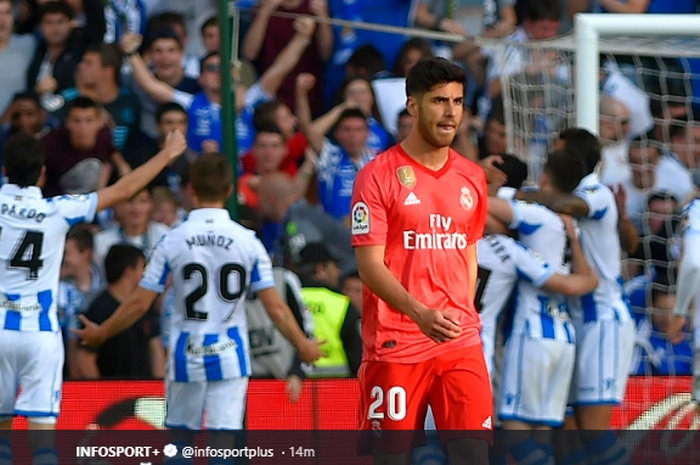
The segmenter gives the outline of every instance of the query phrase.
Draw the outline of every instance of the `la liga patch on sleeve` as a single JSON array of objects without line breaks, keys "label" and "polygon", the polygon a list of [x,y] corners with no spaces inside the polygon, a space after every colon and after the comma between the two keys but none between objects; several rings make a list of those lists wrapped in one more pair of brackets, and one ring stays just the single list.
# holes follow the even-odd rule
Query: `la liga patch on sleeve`
[{"label": "la liga patch on sleeve", "polygon": [[358,235],[369,234],[370,230],[369,209],[366,203],[360,201],[354,204],[352,210],[352,218],[351,229],[353,235]]}]

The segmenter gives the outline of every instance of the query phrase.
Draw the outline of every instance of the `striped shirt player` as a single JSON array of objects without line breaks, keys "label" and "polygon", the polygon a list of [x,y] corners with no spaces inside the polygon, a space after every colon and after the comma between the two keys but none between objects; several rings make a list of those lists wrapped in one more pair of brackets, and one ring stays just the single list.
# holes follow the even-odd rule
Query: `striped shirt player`
[{"label": "striped shirt player", "polygon": [[[506,345],[502,382],[499,399],[499,416],[502,421],[512,420],[525,423],[557,427],[563,425],[569,387],[575,359],[575,343],[574,328],[569,316],[565,298],[560,294],[539,289],[543,282],[522,279],[518,282],[516,303],[512,333]],[[561,218],[548,209],[538,204],[517,201],[512,203],[513,220],[509,227],[519,232],[521,242],[543,258],[557,272],[568,276],[569,270],[564,260],[567,240],[564,224]]]},{"label": "striped shirt player", "polygon": [[[676,327],[675,332],[682,331],[684,321],[690,310],[693,299],[695,303],[694,339],[693,386],[693,395],[696,400],[700,398],[700,313],[697,308],[700,297],[700,199],[694,199],[683,210],[680,235],[682,240],[682,254],[678,274],[676,303],[674,309],[674,314],[677,320],[681,320]],[[674,337],[670,333],[669,338]]]},{"label": "striped shirt player", "polygon": [[275,286],[270,259],[262,245],[252,231],[246,229],[231,220],[227,211],[222,209],[198,209],[192,211],[184,223],[168,233],[156,247],[140,285],[144,289],[159,293],[164,291],[167,278],[171,273],[175,296],[174,307],[169,322],[170,328],[166,382],[166,398],[168,407],[165,425],[171,428],[202,429],[202,405],[206,411],[206,428],[211,429],[238,429],[242,427],[245,395],[251,370],[245,302],[248,289],[257,292]]},{"label": "striped shirt player", "polygon": [[617,404],[622,401],[625,392],[629,368],[634,348],[635,326],[628,307],[624,300],[621,273],[621,250],[618,232],[618,213],[614,195],[609,188],[601,184],[596,173],[591,173],[582,180],[574,195],[585,201],[588,207],[588,215],[579,219],[582,246],[586,259],[599,277],[600,284],[593,293],[570,301],[571,314],[576,328],[577,338],[577,356],[576,367],[572,383],[570,404],[583,406]]},{"label": "striped shirt player", "polygon": [[[19,415],[55,422],[60,408],[64,354],[63,340],[57,309],[60,270],[65,246],[65,237],[72,225],[94,219],[98,201],[97,194],[43,198],[40,188],[33,186],[22,188],[13,184],[5,184],[0,189],[0,261],[4,263],[0,268],[0,421]],[[22,385],[22,390],[16,401],[17,385]],[[32,370],[27,370],[31,366],[37,366]]]}]

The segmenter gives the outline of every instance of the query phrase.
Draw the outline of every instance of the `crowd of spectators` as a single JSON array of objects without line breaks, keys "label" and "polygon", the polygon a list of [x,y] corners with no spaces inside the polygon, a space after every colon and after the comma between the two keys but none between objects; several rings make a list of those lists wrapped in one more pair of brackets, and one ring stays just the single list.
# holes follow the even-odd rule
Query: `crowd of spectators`
[{"label": "crowd of spectators", "polygon": [[[236,80],[236,128],[223,128],[221,115],[222,93],[219,29],[214,0],[0,0],[0,144],[19,130],[42,140],[46,150],[45,195],[81,194],[109,184],[156,154],[168,132],[178,129],[187,134],[189,149],[145,190],[102,215],[91,225],[73,227],[67,239],[59,303],[68,353],[65,372],[68,379],[119,377],[158,378],[163,376],[164,321],[173,304],[168,292],[137,325],[93,352],[81,347],[67,330],[84,311],[94,322],[104,321],[135,288],[153,247],[168,230],[182,223],[193,206],[188,187],[188,166],[201,152],[222,151],[223,131],[235,131],[239,160],[238,196],[242,223],[258,232],[279,270],[293,270],[300,280],[283,273],[278,276],[291,307],[295,298],[307,331],[336,331],[338,361],[348,366],[339,376],[353,376],[357,369],[361,287],[348,230],[352,190],[356,172],[383,150],[405,138],[413,123],[404,106],[405,73],[421,58],[443,55],[467,69],[467,111],[453,148],[491,170],[494,155],[507,153],[501,78],[516,72],[558,74],[557,67],[546,54],[526,53],[516,46],[531,40],[550,39],[567,32],[573,14],[580,11],[623,13],[696,13],[696,0],[484,0],[482,27],[468,31],[452,0],[249,0],[237,2],[242,14],[239,35],[242,68]],[[674,298],[675,242],[680,208],[696,189],[700,148],[700,125],[695,125],[691,98],[683,81],[643,82],[635,77],[634,61],[619,57],[607,61],[601,76],[601,144],[605,164],[603,179],[617,191],[620,211],[634,221],[640,240],[628,248],[626,287],[638,320],[638,355],[635,374],[688,374],[690,370],[690,338],[669,342],[664,335]],[[321,20],[330,18],[482,36],[512,44],[514,48],[480,48],[468,42],[453,45],[398,34],[332,26]],[[320,286],[341,297],[338,323],[324,326],[322,310],[306,304],[304,289]],[[264,321],[250,330],[253,353],[268,337]],[[282,377],[288,370],[267,369],[263,375]],[[290,355],[284,364],[298,365]],[[292,19],[279,13],[305,15]],[[248,297],[253,310],[256,296]]]}]

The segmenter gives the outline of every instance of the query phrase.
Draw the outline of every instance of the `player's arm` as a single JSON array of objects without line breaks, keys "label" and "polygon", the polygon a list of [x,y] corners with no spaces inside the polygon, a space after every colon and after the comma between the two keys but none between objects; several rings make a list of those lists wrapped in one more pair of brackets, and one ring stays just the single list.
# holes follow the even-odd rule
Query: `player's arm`
[{"label": "player's arm", "polygon": [[470,296],[476,296],[477,283],[478,273],[478,265],[477,248],[476,243],[468,246],[467,250],[469,278],[469,286]]},{"label": "player's arm", "polygon": [[75,379],[100,379],[100,374],[97,362],[98,353],[78,346],[75,350],[74,355],[71,359],[72,360],[71,369],[71,376]]},{"label": "player's arm", "polygon": [[576,217],[584,217],[588,216],[590,210],[587,202],[583,199],[575,195],[555,193],[547,193],[540,191],[517,191],[515,198],[518,200],[523,200],[538,203],[557,213],[569,215]]},{"label": "player's arm", "polygon": [[516,216],[515,211],[512,205],[509,201],[496,197],[489,197],[488,208],[488,212],[491,217],[507,225],[512,224],[515,220]]},{"label": "player's arm", "polygon": [[355,246],[359,273],[364,284],[381,299],[393,308],[405,314],[415,322],[426,335],[437,342],[446,342],[456,337],[461,333],[461,329],[458,325],[455,318],[445,311],[437,311],[426,306],[411,295],[394,275],[384,262],[385,246],[381,245]]},{"label": "player's arm", "polygon": [[304,361],[310,363],[318,359],[322,356],[322,352],[319,347],[321,343],[309,340],[301,329],[288,305],[282,299],[274,286],[263,290],[257,291],[257,294],[263,303],[274,324],[287,339],[294,345],[298,352],[300,358]]},{"label": "player's arm", "polygon": [[626,205],[626,191],[623,185],[621,183],[614,192],[618,213],[618,233],[622,250],[629,254],[633,254],[637,251],[639,244],[639,236],[635,226],[629,218],[627,214]]},{"label": "player's arm", "polygon": [[599,283],[597,276],[587,262],[573,224],[573,219],[569,216],[563,215],[562,218],[565,224],[571,254],[572,264],[572,274],[567,276],[556,273],[543,285],[545,289],[554,291],[562,294],[566,296],[578,296],[587,294],[595,290]]},{"label": "player's arm", "polygon": [[118,202],[127,200],[140,191],[174,160],[183,154],[187,148],[187,142],[185,136],[178,131],[175,131],[168,136],[164,148],[157,154],[145,163],[134,170],[123,176],[114,184],[98,191],[97,212],[111,206]]},{"label": "player's arm", "polygon": [[101,345],[110,338],[115,336],[130,327],[140,319],[146,313],[153,303],[159,293],[139,286],[131,295],[128,299],[124,301],[112,315],[100,325],[98,325],[91,321],[84,315],[79,315],[79,319],[84,324],[84,329],[72,331],[82,339],[84,345],[93,346],[97,346]]}]

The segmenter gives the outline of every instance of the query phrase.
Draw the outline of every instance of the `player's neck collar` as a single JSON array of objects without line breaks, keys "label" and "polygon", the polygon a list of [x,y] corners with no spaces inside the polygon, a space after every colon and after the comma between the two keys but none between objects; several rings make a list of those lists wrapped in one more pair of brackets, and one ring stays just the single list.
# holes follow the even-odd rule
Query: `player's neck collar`
[{"label": "player's neck collar", "polygon": [[36,197],[42,197],[42,193],[40,188],[36,186],[28,186],[23,188],[15,184],[5,184],[0,187],[0,191],[4,194],[15,195],[31,196]]}]

